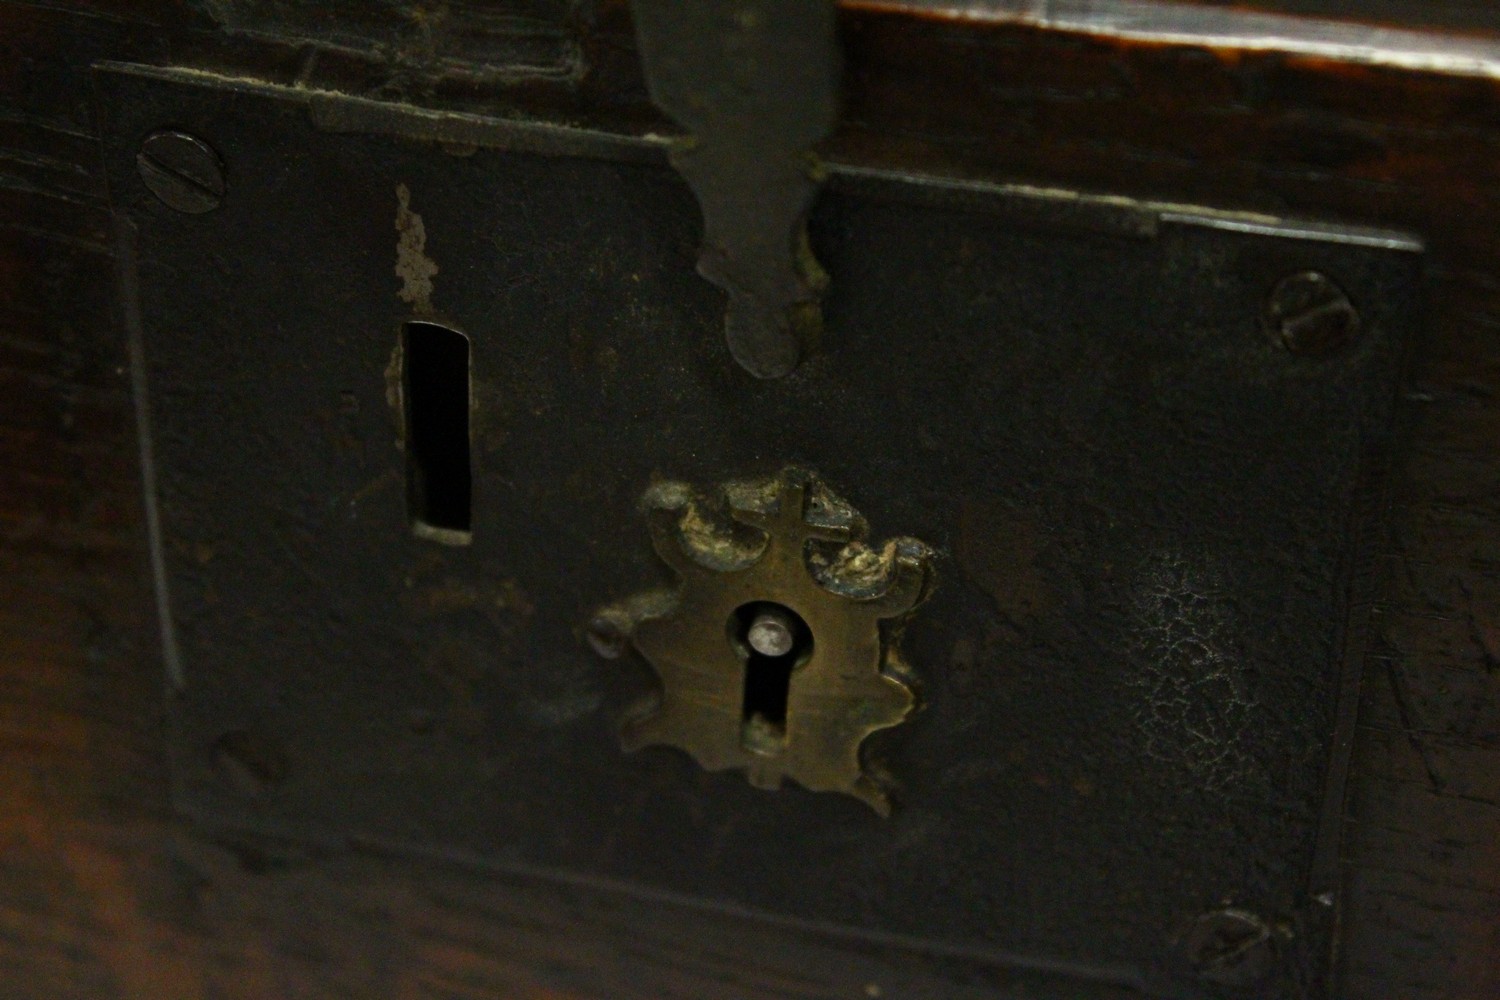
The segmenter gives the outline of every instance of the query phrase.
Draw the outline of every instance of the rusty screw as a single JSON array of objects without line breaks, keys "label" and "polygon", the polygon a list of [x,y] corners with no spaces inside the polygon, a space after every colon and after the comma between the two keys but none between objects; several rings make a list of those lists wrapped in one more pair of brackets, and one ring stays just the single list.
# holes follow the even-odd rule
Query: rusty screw
[{"label": "rusty screw", "polygon": [[138,173],[146,187],[169,208],[188,214],[202,214],[219,207],[226,192],[223,164],[217,153],[204,141],[184,132],[164,130],[153,133],[145,140],[137,156]]},{"label": "rusty screw", "polygon": [[596,655],[607,660],[615,660],[623,656],[629,644],[630,638],[628,624],[620,619],[618,615],[605,611],[595,616],[588,624],[585,630],[585,638]]},{"label": "rusty screw", "polygon": [[1306,358],[1322,358],[1330,356],[1353,342],[1360,329],[1360,315],[1343,290],[1325,274],[1313,270],[1287,276],[1277,284],[1265,302],[1262,319],[1267,332],[1294,356]]},{"label": "rusty screw", "polygon": [[1248,987],[1264,982],[1275,971],[1277,947],[1272,928],[1258,916],[1248,911],[1235,908],[1224,908],[1203,915],[1194,922],[1182,941],[1182,947],[1195,975],[1202,981],[1230,987]]}]

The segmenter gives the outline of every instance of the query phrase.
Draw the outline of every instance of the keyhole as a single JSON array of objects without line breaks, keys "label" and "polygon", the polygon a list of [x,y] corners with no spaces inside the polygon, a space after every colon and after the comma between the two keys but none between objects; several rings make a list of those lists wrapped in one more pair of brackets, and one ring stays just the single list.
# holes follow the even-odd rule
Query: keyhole
[{"label": "keyhole", "polygon": [[753,602],[737,609],[729,624],[730,641],[744,664],[741,742],[751,752],[768,755],[777,753],[785,746],[788,702],[791,676],[812,654],[813,637],[805,621],[791,608],[772,602]]}]

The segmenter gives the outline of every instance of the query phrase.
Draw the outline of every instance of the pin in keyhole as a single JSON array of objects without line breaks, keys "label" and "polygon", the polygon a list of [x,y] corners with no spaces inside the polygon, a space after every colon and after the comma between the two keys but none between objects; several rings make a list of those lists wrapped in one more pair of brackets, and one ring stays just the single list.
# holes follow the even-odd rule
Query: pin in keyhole
[{"label": "pin in keyhole", "polygon": [[741,741],[745,748],[758,754],[773,755],[781,751],[786,743],[787,711],[792,673],[811,656],[813,641],[811,631],[801,616],[786,606],[770,602],[755,602],[738,608],[730,624],[730,638],[744,664]]}]

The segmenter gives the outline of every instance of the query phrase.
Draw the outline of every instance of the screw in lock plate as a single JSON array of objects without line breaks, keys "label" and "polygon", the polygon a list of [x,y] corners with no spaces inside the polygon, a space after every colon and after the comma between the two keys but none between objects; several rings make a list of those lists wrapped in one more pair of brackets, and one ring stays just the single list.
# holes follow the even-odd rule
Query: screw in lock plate
[{"label": "screw in lock plate", "polygon": [[612,616],[602,613],[590,621],[585,631],[585,639],[597,655],[606,660],[615,660],[623,656],[629,644],[628,620],[621,622],[621,616]]},{"label": "screw in lock plate", "polygon": [[214,149],[201,139],[180,131],[162,129],[147,137],[136,158],[138,172],[145,186],[163,203],[174,210],[188,214],[204,214],[220,206],[226,191],[223,163]]},{"label": "screw in lock plate", "polygon": [[1305,271],[1286,277],[1276,285],[1264,304],[1262,320],[1269,335],[1295,356],[1305,358],[1325,358],[1348,346],[1357,336],[1361,323],[1359,313],[1342,288],[1326,275],[1316,271]]},{"label": "screw in lock plate", "polygon": [[1195,976],[1201,981],[1227,987],[1244,988],[1267,982],[1275,973],[1278,955],[1276,935],[1271,925],[1254,913],[1233,907],[1227,907],[1204,914],[1194,922],[1179,945]]}]

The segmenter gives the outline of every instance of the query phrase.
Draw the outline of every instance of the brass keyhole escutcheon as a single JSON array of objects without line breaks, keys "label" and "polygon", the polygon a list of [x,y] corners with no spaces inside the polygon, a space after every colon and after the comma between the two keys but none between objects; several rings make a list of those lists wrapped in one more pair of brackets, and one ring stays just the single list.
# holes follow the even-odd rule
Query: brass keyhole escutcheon
[{"label": "brass keyhole escutcheon", "polygon": [[884,816],[890,812],[890,794],[862,765],[860,747],[871,733],[901,724],[915,706],[915,695],[889,623],[910,614],[930,589],[931,549],[912,538],[894,538],[877,549],[864,543],[865,526],[858,513],[807,471],[789,470],[769,480],[728,484],[712,500],[679,483],[660,484],[645,500],[655,549],[680,578],[677,590],[645,593],[602,610],[595,620],[615,621],[660,678],[659,696],[629,714],[622,725],[622,743],[628,751],[659,744],[683,749],[708,771],[743,769],[752,785],[774,791],[788,779],[810,790],[840,792],[858,797]]}]

